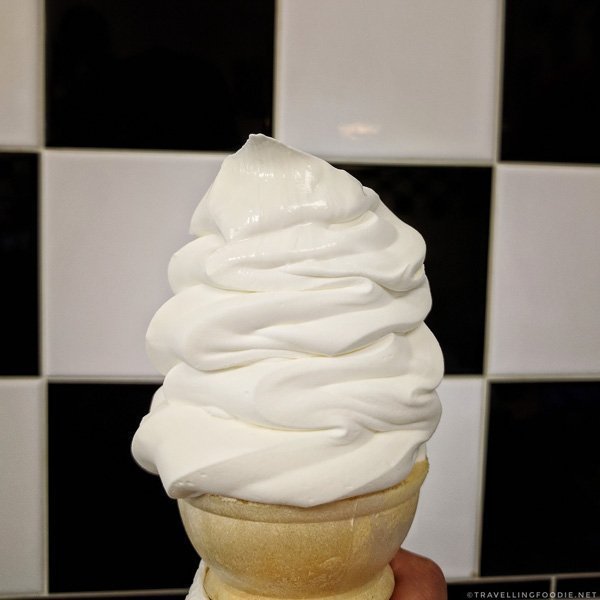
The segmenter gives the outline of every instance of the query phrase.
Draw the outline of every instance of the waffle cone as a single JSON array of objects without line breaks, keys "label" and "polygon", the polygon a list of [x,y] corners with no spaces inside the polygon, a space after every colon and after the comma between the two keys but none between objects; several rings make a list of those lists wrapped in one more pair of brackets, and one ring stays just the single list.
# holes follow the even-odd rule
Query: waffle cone
[{"label": "waffle cone", "polygon": [[211,600],[282,600],[286,599],[369,600],[388,600],[393,590],[394,578],[389,563],[408,533],[416,510],[420,488],[427,474],[428,463],[417,462],[407,478],[396,486],[381,491],[308,508],[250,502],[216,495],[206,495],[179,502],[180,513],[189,538],[207,566],[203,589]]}]

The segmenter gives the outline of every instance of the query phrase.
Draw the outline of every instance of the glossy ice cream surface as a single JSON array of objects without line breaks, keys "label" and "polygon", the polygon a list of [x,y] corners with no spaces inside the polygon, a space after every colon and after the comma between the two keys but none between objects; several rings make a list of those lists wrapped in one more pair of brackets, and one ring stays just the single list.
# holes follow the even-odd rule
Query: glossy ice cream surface
[{"label": "glossy ice cream surface", "polygon": [[192,218],[191,232],[197,238],[172,256],[168,277],[175,295],[158,310],[147,331],[147,353],[165,378],[133,440],[133,455],[144,468],[159,474],[169,495],[177,499],[209,493],[267,503],[311,506],[391,487],[405,478],[415,462],[425,458],[425,444],[437,425],[441,410],[435,390],[443,375],[443,360],[437,341],[423,322],[432,304],[423,265],[425,246],[422,236],[391,213],[375,193],[342,170],[262,135],[255,135],[235,154],[227,158]]}]

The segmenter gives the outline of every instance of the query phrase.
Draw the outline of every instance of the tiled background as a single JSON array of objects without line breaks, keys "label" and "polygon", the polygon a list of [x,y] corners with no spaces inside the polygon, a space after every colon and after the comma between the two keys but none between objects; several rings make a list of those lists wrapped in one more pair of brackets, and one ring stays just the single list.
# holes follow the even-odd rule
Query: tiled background
[{"label": "tiled background", "polygon": [[600,4],[592,0],[171,0],[0,0],[0,240],[3,334],[0,354],[0,594],[11,598],[85,596],[183,598],[198,562],[179,525],[175,504],[165,497],[158,479],[141,471],[129,456],[129,442],[159,380],[144,354],[144,331],[154,310],[169,296],[165,271],[171,253],[186,242],[189,218],[227,152],[235,150],[250,132],[262,131],[343,166],[376,190],[394,211],[425,234],[434,305],[429,322],[446,352],[447,374],[440,391],[446,413],[430,447],[431,472],[407,547],[438,560],[450,581],[450,598],[466,598],[469,591],[600,591],[600,241],[600,87]]}]

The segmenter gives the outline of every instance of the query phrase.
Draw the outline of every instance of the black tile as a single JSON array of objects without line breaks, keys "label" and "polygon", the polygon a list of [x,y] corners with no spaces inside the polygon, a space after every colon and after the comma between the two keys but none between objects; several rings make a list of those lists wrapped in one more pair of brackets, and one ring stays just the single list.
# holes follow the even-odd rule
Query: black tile
[{"label": "black tile", "polygon": [[597,434],[600,417],[600,382],[564,382],[495,383],[491,385],[485,497],[484,506],[481,569],[482,575],[498,575],[600,571],[600,457]]},{"label": "black tile", "polygon": [[3,338],[0,347],[0,375],[38,375],[38,185],[38,155],[26,153],[0,153],[0,262],[2,266],[3,292],[0,296]]},{"label": "black tile", "polygon": [[448,600],[481,600],[503,598],[542,598],[545,596],[528,595],[537,592],[541,593],[550,591],[550,579],[537,580],[490,582],[464,583],[448,583]]},{"label": "black tile", "polygon": [[143,415],[147,412],[152,395],[157,386],[141,384],[54,384],[49,385],[49,563],[50,591],[57,592],[182,588],[189,588],[200,560],[187,539],[179,518],[176,502],[167,497],[158,478],[143,471],[134,461],[130,453],[131,439]]},{"label": "black tile", "polygon": [[219,150],[237,150],[251,132],[271,133],[273,82],[274,0],[142,0],[46,0],[47,39],[47,144],[53,146]]},{"label": "black tile", "polygon": [[557,578],[556,591],[562,593],[584,594],[579,597],[582,598],[587,598],[600,597],[600,576],[595,577],[565,578]]},{"label": "black tile", "polygon": [[404,221],[417,229],[423,236],[427,244],[426,270],[432,290],[433,307],[426,321],[439,341],[444,353],[446,372],[450,374],[482,374],[486,294],[491,184],[491,170],[487,168],[388,166],[368,166],[342,165],[364,185],[375,190],[390,209]]},{"label": "black tile", "polygon": [[600,4],[595,0],[507,0],[504,71],[502,135],[502,159],[509,160],[592,163],[600,163],[600,110],[600,87],[597,82],[600,75]]}]

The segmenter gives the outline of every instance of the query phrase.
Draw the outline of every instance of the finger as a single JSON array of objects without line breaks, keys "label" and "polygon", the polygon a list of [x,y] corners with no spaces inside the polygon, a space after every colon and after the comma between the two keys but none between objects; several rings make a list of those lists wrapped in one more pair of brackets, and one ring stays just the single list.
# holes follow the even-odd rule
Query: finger
[{"label": "finger", "polygon": [[395,556],[391,563],[395,578],[395,586],[393,594],[390,600],[447,600],[447,587],[443,573],[438,565],[428,558],[401,549]]}]

